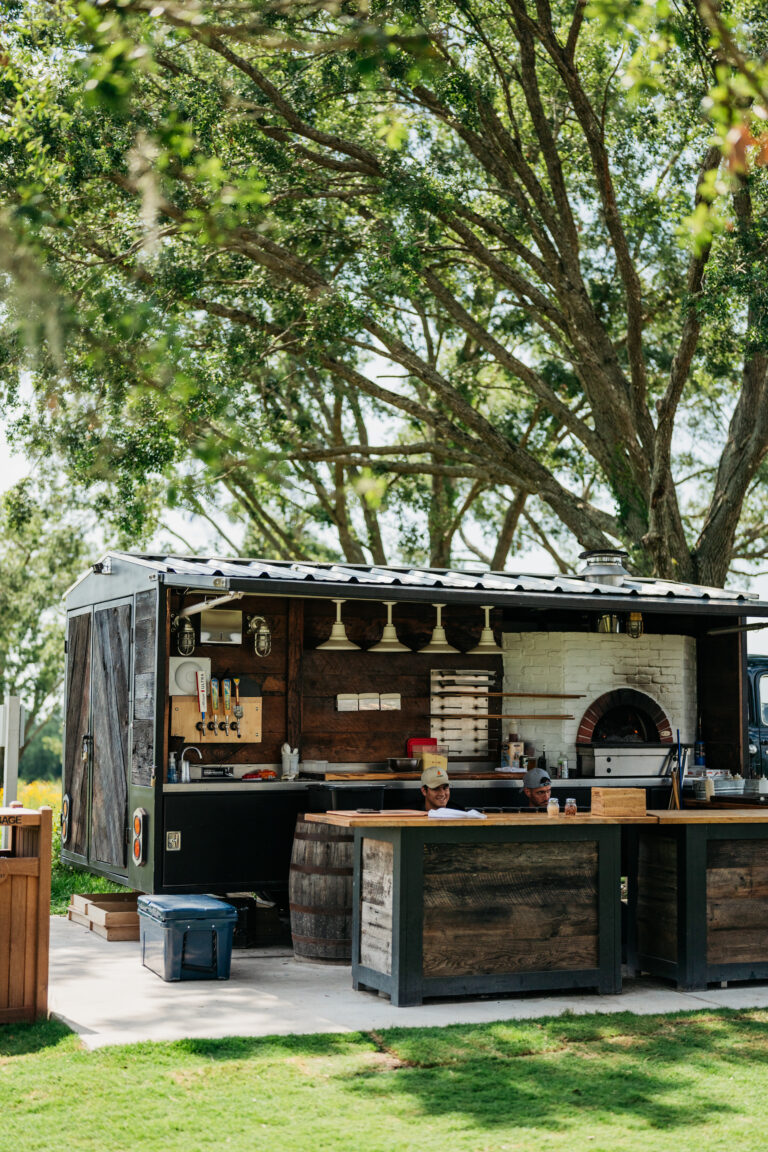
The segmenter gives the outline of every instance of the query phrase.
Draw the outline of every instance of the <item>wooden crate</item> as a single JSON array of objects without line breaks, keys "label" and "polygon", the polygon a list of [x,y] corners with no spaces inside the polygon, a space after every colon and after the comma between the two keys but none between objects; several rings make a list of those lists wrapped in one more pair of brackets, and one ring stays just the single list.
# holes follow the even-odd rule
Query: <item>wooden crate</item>
[{"label": "wooden crate", "polygon": [[0,1024],[47,1017],[47,1008],[50,908],[51,838],[52,811],[46,806],[37,811],[11,806],[0,810],[0,827],[11,829],[10,855],[0,857]]},{"label": "wooden crate", "polygon": [[631,816],[646,816],[646,794],[644,788],[623,788],[609,787],[605,788],[593,787],[591,791],[591,811],[593,815],[610,817]]},{"label": "wooden crate", "polygon": [[136,893],[95,894],[73,894],[67,914],[68,919],[85,927],[109,941],[138,941],[140,936]]}]

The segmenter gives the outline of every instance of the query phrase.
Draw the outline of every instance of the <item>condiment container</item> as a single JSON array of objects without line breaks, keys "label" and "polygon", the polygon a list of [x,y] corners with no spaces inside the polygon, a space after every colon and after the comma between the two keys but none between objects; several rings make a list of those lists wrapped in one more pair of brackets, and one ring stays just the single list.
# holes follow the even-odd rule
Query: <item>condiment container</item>
[{"label": "condiment container", "polygon": [[559,800],[555,798],[550,798],[547,805],[547,814],[549,817],[558,816],[560,812],[560,807]]},{"label": "condiment container", "polygon": [[570,797],[565,799],[564,810],[564,816],[573,816],[577,815],[577,803],[575,798]]}]

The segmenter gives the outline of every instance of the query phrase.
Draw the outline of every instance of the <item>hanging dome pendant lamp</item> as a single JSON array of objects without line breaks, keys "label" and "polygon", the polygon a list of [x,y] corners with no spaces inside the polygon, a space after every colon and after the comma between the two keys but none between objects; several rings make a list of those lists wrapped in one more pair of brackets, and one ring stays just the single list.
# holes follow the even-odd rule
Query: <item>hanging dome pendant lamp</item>
[{"label": "hanging dome pendant lamp", "polygon": [[323,643],[319,645],[317,650],[359,650],[360,646],[349,640],[346,633],[344,625],[341,619],[341,605],[346,601],[343,599],[334,599],[333,601],[336,605],[336,620],[333,625],[329,639]]},{"label": "hanging dome pendant lamp", "polygon": [[431,639],[427,645],[421,650],[421,653],[443,653],[448,654],[459,653],[460,650],[449,644],[446,638],[445,630],[442,624],[442,610],[446,604],[433,604],[437,613],[437,618],[435,626],[433,630]]},{"label": "hanging dome pendant lamp", "polygon": [[492,627],[490,625],[490,612],[494,606],[480,606],[485,614],[485,624],[480,637],[479,643],[473,648],[468,651],[466,655],[495,655],[504,651],[496,641]]},{"label": "hanging dome pendant lamp", "polygon": [[395,602],[392,601],[382,602],[387,609],[387,622],[384,627],[382,636],[379,642],[369,649],[370,652],[411,652],[409,648],[398,640],[395,628],[392,621],[392,613]]}]

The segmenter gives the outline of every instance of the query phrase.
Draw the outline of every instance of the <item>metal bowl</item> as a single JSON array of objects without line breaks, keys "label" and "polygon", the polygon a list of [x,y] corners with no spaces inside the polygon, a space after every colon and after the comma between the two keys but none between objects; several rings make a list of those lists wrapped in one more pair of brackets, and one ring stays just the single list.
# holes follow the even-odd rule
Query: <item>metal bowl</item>
[{"label": "metal bowl", "polygon": [[420,761],[416,758],[388,758],[387,763],[389,771],[417,771]]}]

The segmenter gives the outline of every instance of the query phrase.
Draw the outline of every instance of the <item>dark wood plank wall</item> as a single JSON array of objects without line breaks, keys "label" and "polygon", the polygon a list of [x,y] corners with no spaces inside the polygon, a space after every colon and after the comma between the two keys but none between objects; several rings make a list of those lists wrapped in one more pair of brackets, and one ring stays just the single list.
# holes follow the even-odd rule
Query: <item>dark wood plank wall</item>
[{"label": "dark wood plank wall", "polygon": [[63,768],[63,792],[70,795],[70,837],[65,846],[67,850],[85,856],[87,852],[88,788],[87,763],[82,760],[83,737],[90,733],[91,616],[89,612],[69,617],[67,635],[67,690],[66,713],[66,743]]},{"label": "dark wood plank wall", "polygon": [[134,785],[149,786],[155,761],[156,634],[157,630],[157,591],[150,590],[136,594],[135,601],[133,696],[133,728],[131,758],[131,778]]},{"label": "dark wood plank wall", "polygon": [[658,832],[648,833],[641,831],[639,835],[638,866],[637,942],[640,955],[672,961],[677,961],[677,919],[678,915],[677,862],[677,840],[672,836],[662,836]]},{"label": "dark wood plank wall", "polygon": [[291,748],[300,747],[302,740],[303,714],[303,649],[304,627],[304,603],[300,600],[289,600],[287,604],[287,632],[286,655],[287,662],[286,677],[286,724],[287,742]]},{"label": "dark wood plank wall", "polygon": [[[280,748],[287,738],[286,718],[288,639],[288,601],[282,598],[248,596],[229,606],[230,610],[242,611],[244,638],[241,646],[197,644],[194,656],[211,658],[211,675],[219,679],[239,677],[241,696],[262,695],[262,743],[220,743],[207,736],[193,742],[204,747],[205,763],[226,763],[271,764],[280,762]],[[246,617],[253,614],[265,616],[272,634],[272,648],[268,657],[255,656],[252,638],[245,635]],[[174,593],[171,600],[171,611],[174,615],[181,608],[181,597]],[[186,597],[186,604],[200,603],[201,593]],[[170,739],[170,750],[179,751],[182,745],[178,739]],[[175,636],[171,633],[170,655],[177,655]],[[199,638],[199,616],[190,618]]]},{"label": "dark wood plank wall", "polygon": [[[426,655],[416,651],[404,653],[378,653],[367,651],[320,651],[317,646],[328,639],[335,616],[335,605],[329,601],[304,601],[303,716],[302,756],[340,763],[382,761],[391,756],[405,756],[408,736],[430,736],[430,672],[432,668],[491,669],[502,673],[502,656]],[[348,601],[341,608],[349,639],[368,649],[380,640],[387,613],[381,602]],[[431,605],[396,604],[392,617],[400,640],[411,648],[423,647],[430,640],[436,612]],[[484,619],[479,608],[451,605],[442,611],[448,641],[464,651],[478,642]],[[336,694],[350,692],[400,692],[402,699],[401,711],[337,712]],[[491,722],[494,739],[499,742],[499,722]]]},{"label": "dark wood plank wall", "polygon": [[[246,616],[256,613],[266,617],[272,633],[272,651],[265,659],[255,656],[250,637],[239,647],[224,645],[198,645],[194,655],[211,657],[213,677],[240,676],[242,695],[263,694],[263,736],[261,744],[231,745],[204,739],[206,763],[278,763],[283,742],[299,748],[302,758],[319,758],[338,763],[382,761],[387,757],[405,755],[408,736],[429,736],[430,669],[435,668],[491,668],[501,673],[501,657],[427,656],[412,652],[379,654],[362,651],[318,651],[316,647],[328,638],[335,615],[335,605],[329,600],[294,600],[248,596],[235,605]],[[387,612],[380,602],[345,602],[342,612],[352,641],[370,647],[380,639]],[[432,606],[396,606],[394,617],[402,641],[414,646],[428,643],[436,615]],[[476,645],[483,625],[483,613],[478,609],[453,606],[442,613],[449,641],[464,649]],[[335,707],[338,692],[401,692],[403,708],[399,711],[339,713]],[[171,613],[179,611],[181,598],[173,595]],[[499,735],[498,722],[494,727],[496,741]],[[170,743],[178,752],[178,740]],[[197,631],[200,622],[192,618]]]},{"label": "dark wood plank wall", "polygon": [[707,910],[707,964],[726,963],[765,963],[768,934],[768,840],[710,840],[707,844]]},{"label": "dark wood plank wall", "polygon": [[598,852],[596,842],[549,842],[527,844],[428,844],[424,850],[424,884],[423,973],[425,977],[451,977],[483,973],[587,969],[598,966]]},{"label": "dark wood plank wall", "polygon": [[[701,636],[697,642],[698,682],[698,703],[708,767],[738,773],[745,769],[750,759],[746,754],[747,723],[745,634],[734,633],[714,636]],[[718,627],[734,626],[740,622],[736,618],[718,621]]]},{"label": "dark wood plank wall", "polygon": [[130,652],[132,607],[129,603],[96,610],[94,614],[94,634],[92,688],[93,764],[90,859],[122,868],[127,864],[126,830],[128,826],[127,791]]}]

